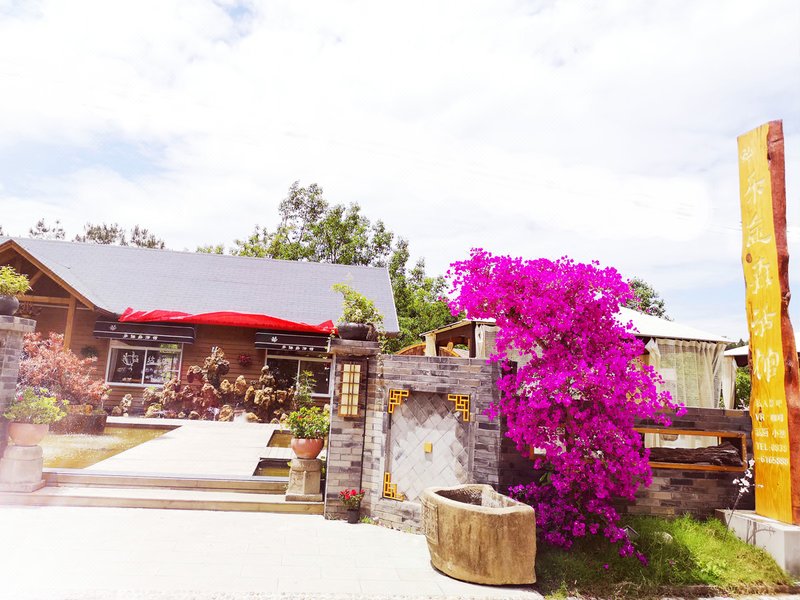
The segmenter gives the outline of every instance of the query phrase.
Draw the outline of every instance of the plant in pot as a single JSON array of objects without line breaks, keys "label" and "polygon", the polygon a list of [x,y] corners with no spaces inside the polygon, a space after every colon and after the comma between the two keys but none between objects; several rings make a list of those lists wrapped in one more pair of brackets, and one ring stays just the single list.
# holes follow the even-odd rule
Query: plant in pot
[{"label": "plant in pot", "polygon": [[354,524],[358,522],[359,516],[360,505],[366,492],[363,488],[359,491],[355,490],[344,489],[339,492],[339,498],[347,510],[347,519],[348,523]]},{"label": "plant in pot", "polygon": [[377,335],[379,338],[383,333],[383,316],[372,301],[346,284],[336,284],[331,287],[336,292],[341,293],[343,297],[343,310],[338,322],[338,332],[341,339],[354,340],[366,340]]},{"label": "plant in pot", "polygon": [[322,410],[318,407],[302,407],[288,415],[286,422],[292,434],[290,445],[296,456],[301,459],[313,459],[317,457],[323,448],[325,438],[329,429],[329,418],[327,412]]},{"label": "plant in pot", "polygon": [[57,399],[47,389],[41,388],[24,387],[18,390],[14,400],[2,416],[9,421],[9,435],[16,445],[25,446],[36,446],[42,440],[49,430],[49,425],[62,419],[67,414],[61,408]]},{"label": "plant in pot", "polygon": [[24,295],[27,291],[31,289],[27,276],[17,273],[11,266],[0,267],[0,315],[14,315],[19,307],[19,302],[18,297]]}]

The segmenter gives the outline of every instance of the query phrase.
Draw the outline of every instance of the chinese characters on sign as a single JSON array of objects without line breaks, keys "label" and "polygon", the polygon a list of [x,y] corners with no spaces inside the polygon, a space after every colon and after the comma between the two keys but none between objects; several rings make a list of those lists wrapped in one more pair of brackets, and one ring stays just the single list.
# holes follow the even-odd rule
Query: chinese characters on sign
[{"label": "chinese characters on sign", "polygon": [[752,382],[750,409],[753,425],[752,435],[756,478],[756,513],[788,523],[793,522],[792,462],[790,443],[788,401],[797,402],[797,365],[795,343],[788,315],[788,252],[786,248],[785,213],[785,198],[773,191],[773,178],[768,157],[768,137],[780,123],[771,123],[738,137],[743,248],[742,259],[746,288],[746,309],[749,329]]}]

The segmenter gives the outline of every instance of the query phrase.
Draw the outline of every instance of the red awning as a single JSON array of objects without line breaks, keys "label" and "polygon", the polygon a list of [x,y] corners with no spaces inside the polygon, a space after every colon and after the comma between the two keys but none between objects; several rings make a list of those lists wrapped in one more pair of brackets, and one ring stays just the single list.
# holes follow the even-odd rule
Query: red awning
[{"label": "red awning", "polygon": [[230,326],[254,328],[267,328],[285,331],[296,331],[329,334],[335,330],[333,322],[329,321],[316,325],[290,321],[265,315],[225,311],[195,314],[163,310],[137,311],[127,307],[119,318],[119,322],[144,322],[185,323]]}]

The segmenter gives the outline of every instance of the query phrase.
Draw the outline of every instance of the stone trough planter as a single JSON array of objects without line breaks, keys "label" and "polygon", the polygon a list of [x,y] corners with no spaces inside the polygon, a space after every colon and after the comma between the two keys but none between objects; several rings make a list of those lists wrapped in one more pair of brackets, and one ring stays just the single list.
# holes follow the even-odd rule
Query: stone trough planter
[{"label": "stone trough planter", "polygon": [[464,581],[491,585],[530,584],[535,582],[536,531],[534,509],[494,491],[490,485],[473,485],[426,488],[421,497],[423,524],[433,567],[452,577]]}]

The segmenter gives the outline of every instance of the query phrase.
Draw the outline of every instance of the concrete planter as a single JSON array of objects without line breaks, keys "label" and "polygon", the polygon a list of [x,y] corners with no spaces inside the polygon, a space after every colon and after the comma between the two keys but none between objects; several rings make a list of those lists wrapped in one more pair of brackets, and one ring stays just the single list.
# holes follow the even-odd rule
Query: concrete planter
[{"label": "concrete planter", "polygon": [[8,434],[16,446],[36,446],[41,442],[48,432],[50,424],[37,424],[17,422],[10,422],[8,429]]},{"label": "concrete planter", "polygon": [[427,488],[421,495],[423,523],[433,566],[444,573],[459,580],[489,585],[530,584],[535,582],[536,531],[534,510],[529,506],[497,493],[488,485],[473,485]]}]

